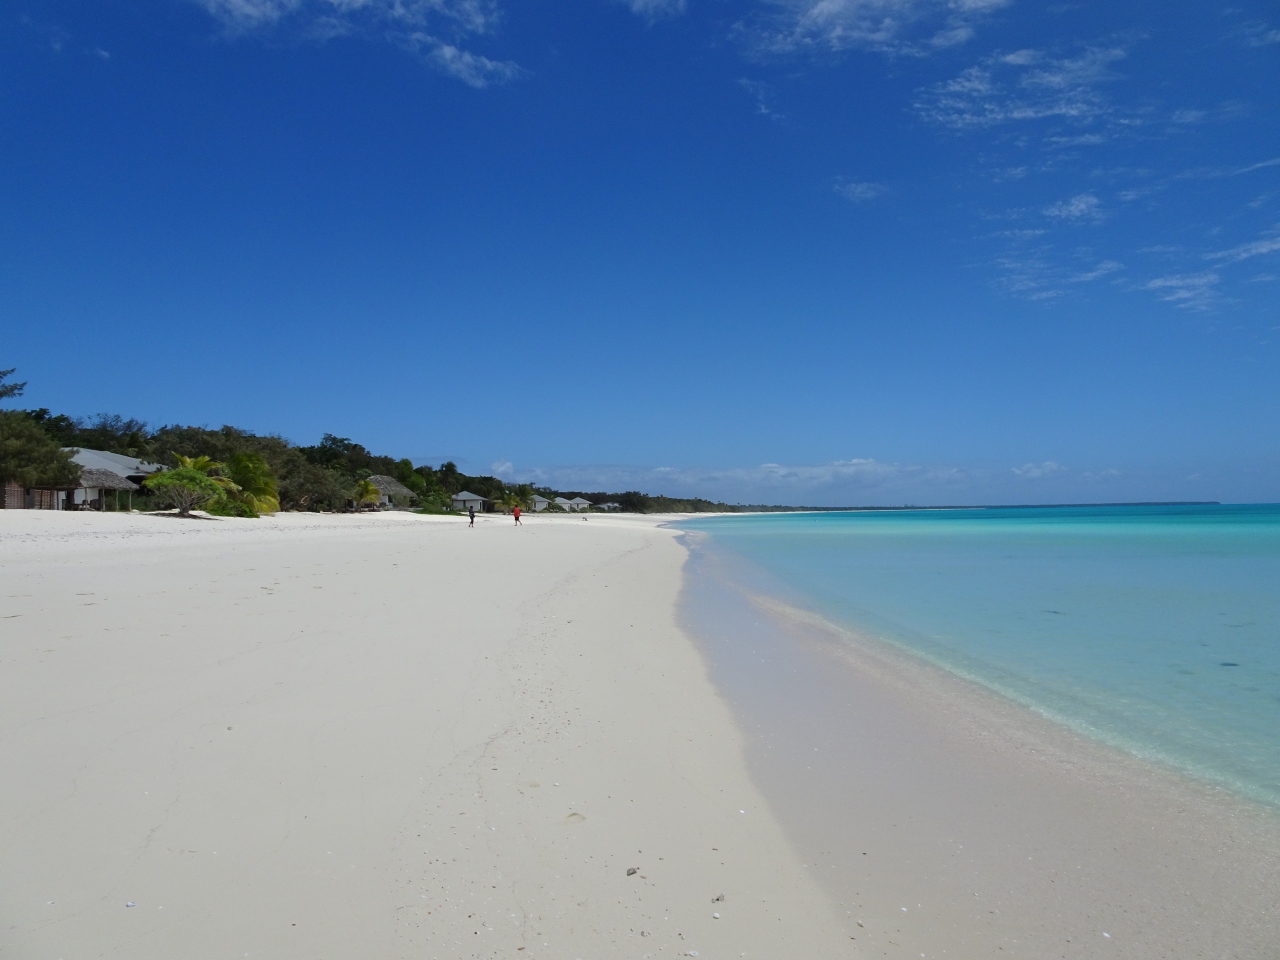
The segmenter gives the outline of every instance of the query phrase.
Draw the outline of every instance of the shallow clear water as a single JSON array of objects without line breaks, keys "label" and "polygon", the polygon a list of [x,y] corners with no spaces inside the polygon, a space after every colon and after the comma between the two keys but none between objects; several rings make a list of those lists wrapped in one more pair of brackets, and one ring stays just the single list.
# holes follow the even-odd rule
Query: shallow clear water
[{"label": "shallow clear water", "polygon": [[781,590],[788,600],[906,648],[1086,733],[1145,757],[1171,764],[1271,805],[1280,805],[1280,505],[1236,506],[1049,508],[801,514],[706,518],[681,525],[705,533],[712,544],[750,562],[740,567],[756,589]]}]

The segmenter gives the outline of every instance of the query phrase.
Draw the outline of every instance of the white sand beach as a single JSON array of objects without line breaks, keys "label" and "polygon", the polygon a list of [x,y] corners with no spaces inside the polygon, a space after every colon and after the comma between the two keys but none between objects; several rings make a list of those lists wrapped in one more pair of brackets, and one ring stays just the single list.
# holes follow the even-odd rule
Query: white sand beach
[{"label": "white sand beach", "polygon": [[721,957],[846,956],[850,940],[820,887],[799,863],[747,772],[741,736],[674,615],[684,553],[672,533],[649,519],[531,517],[517,530],[508,517],[482,517],[472,531],[462,521],[397,514],[188,521],[146,516],[0,511],[0,770],[0,956],[7,958],[202,958]]},{"label": "white sand beach", "polygon": [[1097,746],[937,671],[811,620],[780,647],[750,626],[801,615],[740,601],[736,641],[773,660],[755,692],[726,680],[715,648],[683,632],[678,607],[686,550],[659,517],[618,517],[480,517],[474,530],[455,517],[286,515],[254,521],[0,511],[0,958],[266,958],[663,957],[1273,957],[1279,923],[1280,834],[1274,814]]}]

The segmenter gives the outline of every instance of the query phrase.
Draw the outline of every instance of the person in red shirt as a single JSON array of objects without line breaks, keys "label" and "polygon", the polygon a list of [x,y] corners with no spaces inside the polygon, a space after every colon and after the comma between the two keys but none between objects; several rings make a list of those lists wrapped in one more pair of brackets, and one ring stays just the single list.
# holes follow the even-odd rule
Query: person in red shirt
[{"label": "person in red shirt", "polygon": [[515,506],[513,509],[513,513],[515,525],[519,526],[522,525],[521,520],[521,510],[519,506]]}]

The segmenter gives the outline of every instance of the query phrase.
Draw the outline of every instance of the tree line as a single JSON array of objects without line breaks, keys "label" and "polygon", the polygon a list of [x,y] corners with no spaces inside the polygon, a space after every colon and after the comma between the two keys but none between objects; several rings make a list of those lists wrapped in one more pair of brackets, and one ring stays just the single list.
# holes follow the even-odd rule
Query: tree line
[{"label": "tree line", "polygon": [[[74,483],[80,472],[64,448],[100,450],[154,462],[181,473],[164,482],[170,486],[183,477],[208,494],[205,503],[220,505],[217,511],[245,515],[282,510],[335,511],[372,498],[368,481],[371,476],[391,476],[413,493],[413,506],[432,512],[449,510],[451,495],[467,490],[502,505],[527,507],[535,493],[550,499],[581,497],[594,503],[614,502],[627,512],[718,512],[748,509],[702,499],[677,499],[636,492],[566,491],[462,473],[452,461],[436,467],[415,464],[409,459],[376,454],[351,439],[326,433],[315,445],[297,445],[276,434],[260,435],[228,425],[217,429],[168,424],[154,429],[141,421],[112,414],[78,418],[41,408],[0,411],[0,482],[13,480],[25,487],[64,488]],[[0,371],[0,400],[20,397],[26,384],[6,382],[15,370]],[[201,472],[220,492],[197,482],[189,471]],[[158,496],[157,477],[146,495]]]}]

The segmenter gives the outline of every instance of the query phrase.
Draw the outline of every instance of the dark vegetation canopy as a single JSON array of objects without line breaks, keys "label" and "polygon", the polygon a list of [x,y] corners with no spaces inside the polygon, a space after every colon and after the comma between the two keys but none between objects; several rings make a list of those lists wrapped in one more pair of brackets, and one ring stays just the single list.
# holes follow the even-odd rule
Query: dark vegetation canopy
[{"label": "dark vegetation canopy", "polygon": [[[153,430],[143,421],[106,413],[82,419],[42,409],[0,411],[0,479],[16,479],[25,486],[61,486],[74,482],[79,470],[62,448],[101,450],[159,463],[176,470],[202,458],[223,468],[219,480],[232,479],[238,488],[269,490],[283,510],[340,511],[362,496],[361,480],[388,475],[412,492],[417,506],[436,513],[449,509],[451,495],[467,490],[505,506],[527,505],[535,493],[551,499],[581,497],[596,504],[612,502],[629,512],[712,512],[754,509],[698,499],[676,499],[637,492],[571,491],[509,483],[493,476],[472,476],[461,473],[453,462],[415,466],[410,459],[375,454],[353,440],[326,433],[316,445],[298,446],[277,435],[259,435],[227,425],[216,429],[168,424]],[[186,495],[172,486],[151,481],[147,486],[150,499],[173,506]],[[0,371],[0,398],[20,396],[25,385],[4,383],[14,370]],[[222,500],[225,509],[240,509]]]}]

